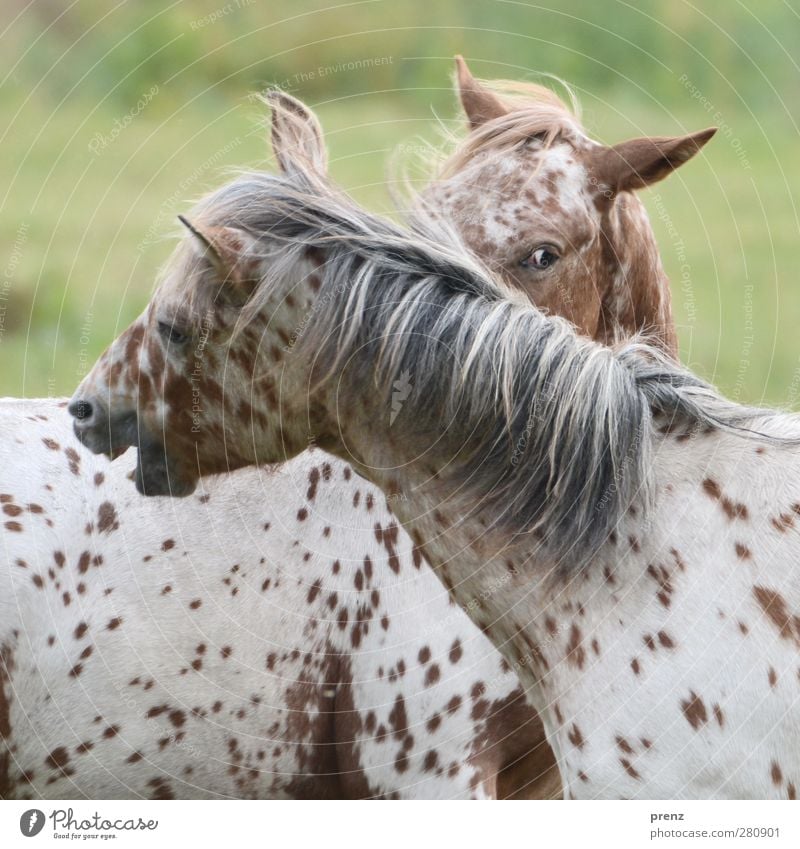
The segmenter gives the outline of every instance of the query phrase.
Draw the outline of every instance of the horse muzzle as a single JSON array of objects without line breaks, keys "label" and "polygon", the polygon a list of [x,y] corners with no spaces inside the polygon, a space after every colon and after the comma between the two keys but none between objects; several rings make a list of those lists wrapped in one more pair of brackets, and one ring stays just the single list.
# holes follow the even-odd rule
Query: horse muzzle
[{"label": "horse muzzle", "polygon": [[135,412],[110,412],[99,400],[76,396],[69,404],[68,411],[74,418],[73,429],[77,439],[93,453],[107,455],[112,461],[132,446],[138,449],[135,483],[138,492],[148,496],[160,496],[183,497],[190,495],[196,488],[198,477],[183,473],[162,443],[154,439],[140,426]]},{"label": "horse muzzle", "polygon": [[72,398],[67,411],[74,417],[73,430],[77,439],[87,448],[95,454],[107,454],[112,461],[130,447],[139,444],[139,429],[135,412],[119,413],[111,413],[99,400],[84,398]]}]

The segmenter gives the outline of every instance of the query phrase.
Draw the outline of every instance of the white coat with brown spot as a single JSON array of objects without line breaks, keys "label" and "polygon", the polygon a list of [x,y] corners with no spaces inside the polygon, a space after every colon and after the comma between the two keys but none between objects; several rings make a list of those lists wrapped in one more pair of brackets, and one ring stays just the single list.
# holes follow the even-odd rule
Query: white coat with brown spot
[{"label": "white coat with brown spot", "polygon": [[558,793],[559,783],[549,754],[538,717],[525,703],[518,683],[486,639],[446,594],[398,524],[381,493],[336,459],[314,450],[281,467],[242,471],[210,481],[203,491],[184,501],[141,498],[128,478],[135,462],[129,454],[112,463],[85,450],[75,439],[64,401],[7,400],[0,403],[0,511],[0,798],[357,798],[362,797],[467,798]]}]

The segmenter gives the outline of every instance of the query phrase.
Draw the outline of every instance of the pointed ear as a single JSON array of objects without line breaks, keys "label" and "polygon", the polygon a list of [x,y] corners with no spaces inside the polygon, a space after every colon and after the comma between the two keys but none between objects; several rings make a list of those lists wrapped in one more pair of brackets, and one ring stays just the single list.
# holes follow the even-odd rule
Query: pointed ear
[{"label": "pointed ear", "polygon": [[456,65],[456,83],[460,99],[471,130],[475,129],[493,119],[506,115],[508,111],[499,98],[483,86],[473,77],[461,55],[457,55],[455,59]]},{"label": "pointed ear", "polygon": [[190,234],[191,242],[197,254],[207,260],[213,268],[219,280],[236,293],[238,299],[248,297],[259,280],[258,268],[259,264],[256,239],[244,230],[229,227],[194,224],[181,215],[177,217]]},{"label": "pointed ear", "polygon": [[603,148],[597,154],[595,170],[602,183],[615,192],[637,190],[663,179],[698,153],[716,132],[718,128],[710,128],[696,133],[678,137],[646,137],[629,140],[609,148]]},{"label": "pointed ear", "polygon": [[276,88],[268,93],[267,100],[272,110],[271,139],[273,148],[281,170],[287,174],[299,171],[311,170],[322,176],[327,175],[327,153],[320,124],[313,112],[297,99]]}]

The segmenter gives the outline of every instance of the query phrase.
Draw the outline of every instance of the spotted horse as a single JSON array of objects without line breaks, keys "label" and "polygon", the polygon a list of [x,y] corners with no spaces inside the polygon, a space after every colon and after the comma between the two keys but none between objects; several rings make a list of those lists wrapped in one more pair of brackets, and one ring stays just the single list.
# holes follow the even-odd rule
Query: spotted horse
[{"label": "spotted horse", "polygon": [[[397,524],[384,498],[336,458],[308,451],[279,471],[239,472],[235,484],[212,482],[197,503],[154,507],[129,496],[123,470],[87,456],[71,437],[63,408],[50,401],[5,402],[3,412],[16,441],[4,467],[6,560],[17,608],[40,611],[3,620],[16,623],[4,632],[0,727],[7,751],[0,760],[0,794],[62,797],[119,795],[231,796],[374,795],[459,796],[551,796],[558,784],[538,719],[522,702],[514,675],[499,669],[486,641],[459,610],[446,604],[427,567]],[[539,226],[528,196],[526,209],[505,210],[515,194],[502,158],[520,153],[514,144],[489,138],[487,148],[460,154],[467,183],[451,162],[429,191],[426,203],[463,222],[466,238],[491,209],[473,202],[471,217],[463,215],[471,192],[484,199],[489,181],[499,182],[494,201],[502,214],[518,214],[520,231]],[[608,289],[628,284],[653,314],[642,323],[669,334],[668,289],[648,227],[636,252],[652,252],[649,263],[624,276],[621,270],[629,248],[617,238],[618,264],[609,274]],[[524,108],[510,102],[502,108],[530,129],[551,115],[561,128],[559,139],[531,138],[519,167],[534,172],[549,143],[560,162],[567,137],[577,141],[583,134],[567,110],[543,90],[529,88]],[[321,163],[325,153],[314,118],[300,107],[303,122],[275,128],[276,153],[284,169],[291,171],[300,152]],[[460,95],[474,132],[491,120],[500,100],[476,82],[460,64]],[[530,270],[528,282],[508,277],[553,310],[563,309],[586,333],[596,332],[599,301],[581,317],[569,309],[587,291],[582,282],[573,296],[553,301]],[[284,512],[239,503],[233,492],[263,492],[263,504],[292,505]],[[422,757],[409,749],[413,734],[397,731],[397,721],[434,740]],[[548,286],[551,295],[582,279],[565,257],[562,282]],[[313,589],[317,580],[332,584],[331,568],[341,570],[341,586],[322,596]],[[481,242],[486,259],[499,262],[503,242]],[[19,481],[44,479],[45,490],[19,495]],[[545,167],[539,178],[552,201],[551,181],[562,176]],[[383,622],[392,622],[394,634],[420,636],[416,642],[386,638]],[[379,618],[372,606],[383,592],[392,604]],[[36,522],[43,526],[32,547],[25,519]],[[308,620],[325,623],[316,635],[300,634]],[[169,580],[138,580],[137,566]],[[577,242],[566,218],[560,223],[566,240]],[[449,624],[446,633],[424,625],[429,619]],[[578,167],[567,182],[572,186],[586,176]],[[57,599],[39,610],[40,592]],[[302,566],[306,578],[297,582],[291,564]],[[40,679],[39,663],[51,670],[46,683]],[[353,704],[351,717],[342,722],[343,705]],[[365,564],[360,574],[350,575],[352,563]],[[200,532],[213,527],[213,546]],[[43,539],[46,563],[36,554]],[[315,669],[306,668],[313,647]],[[408,563],[402,583],[395,575]],[[641,231],[628,226],[627,240]],[[287,610],[297,627],[286,627]],[[252,679],[252,694],[241,689]]]},{"label": "spotted horse", "polygon": [[209,482],[202,492],[182,502],[140,498],[129,478],[135,462],[131,451],[114,462],[87,452],[75,439],[65,400],[0,401],[3,564],[0,574],[0,790],[1,798],[297,798],[550,796],[561,787],[537,716],[524,701],[517,678],[458,607],[451,604],[419,552],[400,529],[382,493],[341,462],[315,449],[282,466],[242,470]]},{"label": "spotted horse", "polygon": [[[144,314],[116,340],[78,389],[70,405],[82,443],[98,452],[117,452],[138,432],[136,486],[145,493],[192,495],[201,479],[227,467],[277,461],[304,450],[309,435],[392,498],[392,509],[451,596],[517,673],[553,749],[568,798],[796,798],[800,772],[800,523],[800,420],[787,414],[749,409],[728,401],[659,348],[633,339],[609,348],[577,334],[571,323],[545,314],[470,256],[453,229],[437,216],[417,219],[411,232],[363,211],[310,164],[288,177],[248,174],[204,198],[187,218],[187,232]],[[208,404],[193,434],[187,399],[194,360],[192,351],[201,328],[207,357],[202,387],[210,390]],[[600,192],[612,190],[626,165],[599,154],[595,172]],[[313,311],[292,351],[277,359],[270,350],[308,314]],[[432,742],[421,728],[408,755],[422,758]],[[401,405],[392,403],[398,382],[406,388]]]}]

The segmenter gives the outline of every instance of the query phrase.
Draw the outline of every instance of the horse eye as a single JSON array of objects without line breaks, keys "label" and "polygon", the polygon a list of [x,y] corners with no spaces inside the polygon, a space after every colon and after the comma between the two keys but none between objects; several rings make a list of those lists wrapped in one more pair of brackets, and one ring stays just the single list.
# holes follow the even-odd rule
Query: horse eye
[{"label": "horse eye", "polygon": [[171,343],[179,346],[189,340],[189,335],[181,332],[171,323],[163,321],[158,321],[158,328],[161,335]]},{"label": "horse eye", "polygon": [[560,258],[551,246],[540,246],[533,250],[526,258],[521,261],[520,265],[527,268],[531,268],[535,270],[545,270],[551,267]]}]

